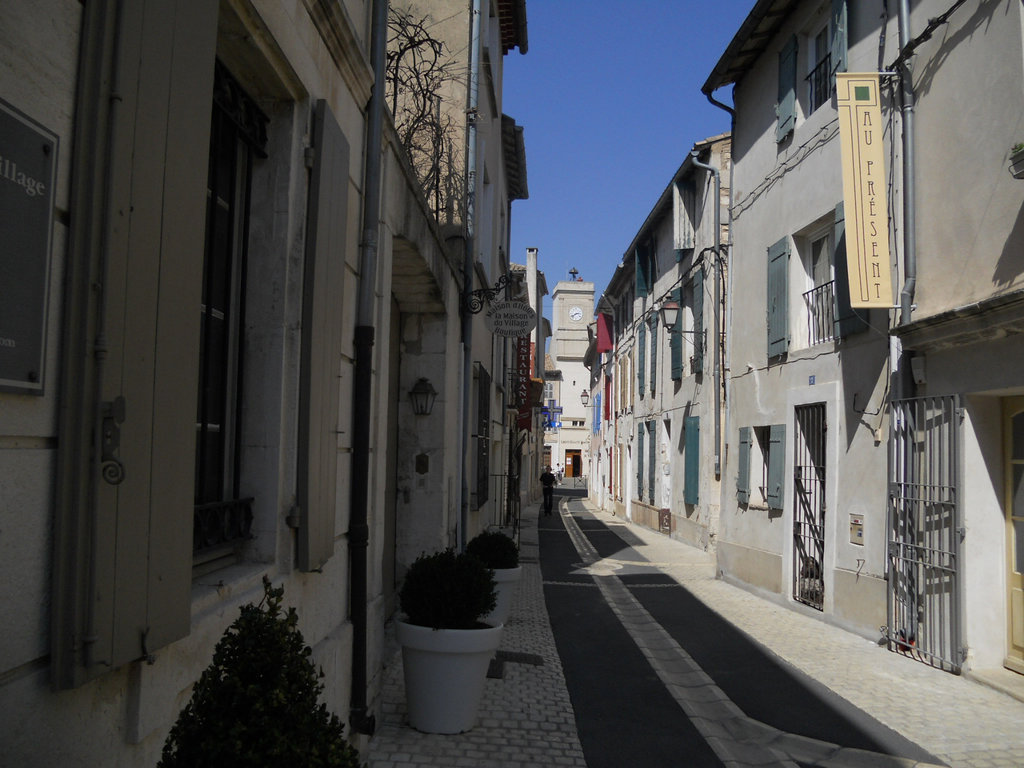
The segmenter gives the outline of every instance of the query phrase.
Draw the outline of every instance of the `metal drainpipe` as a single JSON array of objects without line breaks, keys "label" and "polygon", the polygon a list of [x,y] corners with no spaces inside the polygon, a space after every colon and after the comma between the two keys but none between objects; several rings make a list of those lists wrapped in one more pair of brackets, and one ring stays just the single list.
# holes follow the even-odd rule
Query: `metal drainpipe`
[{"label": "metal drainpipe", "polygon": [[715,429],[714,466],[716,478],[721,476],[721,391],[721,339],[720,316],[721,278],[720,260],[721,256],[721,206],[720,191],[721,183],[719,170],[713,166],[700,161],[697,152],[693,151],[690,156],[694,165],[710,172],[714,178],[714,251],[715,255],[714,272],[714,384],[715,400],[714,407]]},{"label": "metal drainpipe", "polygon": [[[905,283],[900,295],[900,325],[907,325],[911,320],[917,278],[916,249],[916,208],[914,112],[915,98],[910,64],[908,57],[901,59],[899,66],[901,89],[902,140],[903,150],[902,170],[904,187],[903,208]],[[910,13],[909,0],[900,0],[898,7],[898,37],[901,54],[910,42]]]},{"label": "metal drainpipe", "polygon": [[383,99],[385,91],[385,65],[388,0],[374,0],[370,55],[374,76],[374,86],[367,108],[367,130],[365,140],[364,191],[359,281],[354,338],[355,357],[352,405],[353,409],[352,481],[349,535],[351,621],[353,625],[352,666],[350,708],[350,726],[354,732],[372,736],[375,729],[375,717],[367,712],[367,553],[369,538],[368,511],[371,401],[373,397],[372,358],[375,331],[374,324],[376,273],[379,235]]},{"label": "metal drainpipe", "polygon": [[472,0],[470,73],[468,89],[467,130],[467,180],[466,239],[463,270],[464,279],[462,317],[463,357],[462,440],[460,471],[462,476],[458,544],[460,552],[465,549],[470,503],[469,476],[466,465],[469,453],[470,407],[471,401],[470,394],[472,383],[472,336],[473,314],[468,311],[468,297],[473,285],[473,275],[475,259],[475,195],[477,155],[477,131],[476,127],[479,90],[481,0]]}]

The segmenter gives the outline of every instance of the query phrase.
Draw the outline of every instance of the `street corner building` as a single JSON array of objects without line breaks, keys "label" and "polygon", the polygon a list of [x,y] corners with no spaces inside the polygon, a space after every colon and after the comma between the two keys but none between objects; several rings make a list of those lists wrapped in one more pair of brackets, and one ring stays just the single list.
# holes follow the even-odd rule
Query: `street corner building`
[{"label": "street corner building", "polygon": [[[419,18],[444,18],[450,82],[435,86],[450,120],[424,155],[402,120],[403,80],[387,70],[389,34],[410,10],[381,2],[307,0],[288,7],[258,0],[106,0],[84,3],[14,1],[0,5],[0,350],[0,601],[8,618],[0,642],[0,763],[7,765],[152,765],[223,632],[244,604],[260,602],[264,577],[281,586],[323,676],[325,701],[357,748],[367,744],[379,705],[385,634],[404,570],[422,552],[451,546],[509,515],[508,456],[521,437],[505,422],[516,341],[487,334],[482,318],[465,310],[467,295],[496,283],[520,285],[508,257],[510,205],[527,194],[523,129],[500,111],[504,56],[527,50],[525,2],[422,2]],[[482,86],[487,94],[467,122],[464,105]]]}]

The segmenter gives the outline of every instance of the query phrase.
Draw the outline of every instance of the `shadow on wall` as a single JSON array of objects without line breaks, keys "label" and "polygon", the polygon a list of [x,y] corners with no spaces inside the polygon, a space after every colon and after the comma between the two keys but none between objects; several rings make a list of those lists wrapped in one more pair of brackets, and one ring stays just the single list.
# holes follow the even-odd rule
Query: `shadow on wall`
[{"label": "shadow on wall", "polygon": [[1024,204],[1018,211],[1014,225],[1008,236],[993,275],[993,285],[1004,289],[1014,283],[1019,276],[1024,273]]}]

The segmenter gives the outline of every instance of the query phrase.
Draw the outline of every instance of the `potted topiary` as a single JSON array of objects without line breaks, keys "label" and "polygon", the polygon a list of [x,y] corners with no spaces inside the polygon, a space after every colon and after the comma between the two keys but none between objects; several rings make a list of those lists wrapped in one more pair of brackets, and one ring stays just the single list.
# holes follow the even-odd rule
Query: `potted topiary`
[{"label": "potted topiary", "polygon": [[510,615],[512,602],[522,571],[519,561],[518,547],[512,538],[498,530],[482,531],[466,545],[466,552],[478,558],[493,571],[497,593],[495,609],[481,619],[486,623],[495,625],[506,623]]},{"label": "potted topiary", "polygon": [[272,589],[269,578],[263,577],[264,596],[259,605],[243,605],[240,617],[227,629],[215,647],[212,663],[203,673],[166,740],[158,768],[200,768],[216,766],[245,765],[254,768],[288,765],[303,768],[359,768],[358,752],[343,738],[343,723],[318,700],[323,688],[321,676],[309,659],[311,652],[297,627],[297,617],[294,607],[282,615],[283,588]]},{"label": "potted topiary", "polygon": [[421,556],[410,566],[400,592],[400,604],[406,618],[397,622],[397,635],[402,648],[409,725],[423,732],[452,734],[470,730],[475,723],[490,661],[498,648],[503,627],[483,624],[479,618],[494,609],[495,601],[495,584],[491,571],[476,557],[449,549],[434,554]]}]

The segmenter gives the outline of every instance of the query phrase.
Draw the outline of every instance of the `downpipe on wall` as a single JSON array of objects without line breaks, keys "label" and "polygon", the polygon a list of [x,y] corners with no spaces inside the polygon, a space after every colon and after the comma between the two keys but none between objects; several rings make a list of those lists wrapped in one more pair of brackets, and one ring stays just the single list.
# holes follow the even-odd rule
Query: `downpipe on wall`
[{"label": "downpipe on wall", "polygon": [[385,89],[385,65],[388,0],[374,0],[371,33],[371,63],[374,74],[374,85],[367,108],[364,166],[364,189],[359,280],[354,337],[352,484],[349,535],[350,583],[350,607],[353,630],[350,711],[350,728],[356,733],[371,735],[375,732],[375,717],[367,711],[367,606],[369,524],[368,518],[370,431],[371,402],[373,397],[372,360],[375,330],[374,326],[376,274],[379,236],[383,100]]}]

